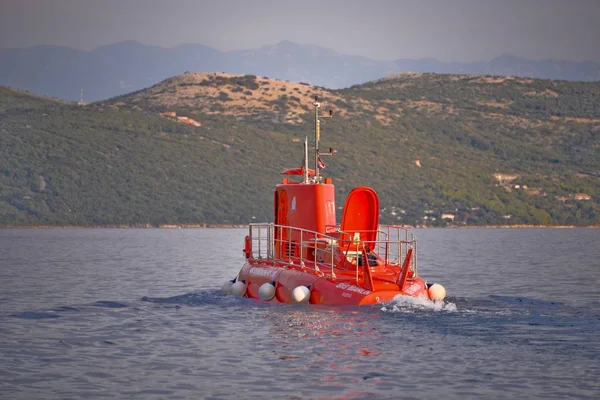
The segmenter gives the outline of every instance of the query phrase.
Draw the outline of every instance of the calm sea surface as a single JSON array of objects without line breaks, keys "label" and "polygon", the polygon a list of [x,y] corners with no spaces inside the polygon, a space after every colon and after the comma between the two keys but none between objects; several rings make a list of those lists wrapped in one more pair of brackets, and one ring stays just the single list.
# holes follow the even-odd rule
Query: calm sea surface
[{"label": "calm sea surface", "polygon": [[52,230],[0,230],[0,399],[186,399],[312,398],[466,399],[600,399],[600,229],[432,229],[415,231],[419,241],[419,272],[427,281],[443,283],[449,296],[444,304],[401,300],[378,306],[359,308],[263,305],[246,299],[226,297],[219,292],[222,284],[236,275],[241,266],[244,230],[197,229],[181,230],[108,230],[60,229]]}]

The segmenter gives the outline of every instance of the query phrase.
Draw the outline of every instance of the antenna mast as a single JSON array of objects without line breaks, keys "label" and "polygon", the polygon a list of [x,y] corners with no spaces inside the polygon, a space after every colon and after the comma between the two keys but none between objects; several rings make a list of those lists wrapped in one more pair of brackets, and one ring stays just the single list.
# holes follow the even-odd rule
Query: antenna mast
[{"label": "antenna mast", "polygon": [[303,183],[305,184],[309,183],[308,164],[308,136],[305,136],[304,145],[304,172]]},{"label": "antenna mast", "polygon": [[[319,162],[320,154],[319,148],[320,134],[320,118],[331,118],[333,114],[333,110],[329,110],[329,115],[319,115],[320,104],[318,100],[318,96],[315,95],[314,110],[315,108],[315,182],[319,182],[320,180]],[[327,153],[323,153],[323,155],[331,155],[332,153],[331,151]]]}]

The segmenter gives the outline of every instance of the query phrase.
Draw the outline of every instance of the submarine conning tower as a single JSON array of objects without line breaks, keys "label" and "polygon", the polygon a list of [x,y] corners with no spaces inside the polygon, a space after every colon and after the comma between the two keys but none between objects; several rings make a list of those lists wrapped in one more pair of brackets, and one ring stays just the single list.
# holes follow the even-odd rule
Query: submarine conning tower
[{"label": "submarine conning tower", "polygon": [[[320,134],[320,119],[325,118],[331,118],[334,113],[330,110],[327,115],[319,115],[320,103],[315,95],[314,110],[315,115],[314,164],[314,169],[309,169],[308,136],[304,141],[304,159],[302,168],[289,169],[282,172],[284,176],[281,183],[277,185],[274,195],[274,222],[276,226],[281,226],[276,231],[277,239],[288,240],[299,242],[319,238],[319,234],[324,234],[328,231],[328,227],[335,228],[336,224],[335,189],[331,178],[321,178],[320,171],[326,167],[320,156],[330,156],[336,151],[330,148],[328,152],[320,152],[319,148]],[[291,181],[289,176],[302,176],[302,181]]]},{"label": "submarine conning tower", "polygon": [[[290,182],[288,177],[284,177],[282,183],[277,185],[274,196],[274,216],[275,224],[312,231],[320,233],[326,233],[326,227],[336,227],[335,189],[333,184],[331,178],[327,178],[324,183],[314,183]],[[290,237],[293,240],[299,240],[299,238]],[[310,238],[302,238],[306,240]]]}]

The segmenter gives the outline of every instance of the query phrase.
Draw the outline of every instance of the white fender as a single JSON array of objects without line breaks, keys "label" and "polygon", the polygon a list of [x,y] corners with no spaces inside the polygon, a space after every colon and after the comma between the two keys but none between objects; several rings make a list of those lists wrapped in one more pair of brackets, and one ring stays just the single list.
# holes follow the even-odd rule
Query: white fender
[{"label": "white fender", "polygon": [[274,282],[268,282],[261,285],[258,290],[259,298],[264,301],[268,301],[272,299],[275,295],[276,288],[275,287]]},{"label": "white fender", "polygon": [[440,284],[434,283],[428,289],[428,294],[430,299],[434,301],[443,301],[446,296],[446,291],[444,287]]},{"label": "white fender", "polygon": [[235,281],[236,280],[229,280],[224,283],[221,289],[224,294],[227,295],[231,295],[232,293],[232,287]]},{"label": "white fender", "polygon": [[234,283],[233,284],[231,288],[231,294],[235,296],[244,296],[244,295],[246,291],[246,285],[244,281],[238,281]]},{"label": "white fender", "polygon": [[292,290],[292,299],[295,303],[299,303],[308,302],[308,301],[310,297],[310,290],[308,287],[304,286],[299,286]]}]

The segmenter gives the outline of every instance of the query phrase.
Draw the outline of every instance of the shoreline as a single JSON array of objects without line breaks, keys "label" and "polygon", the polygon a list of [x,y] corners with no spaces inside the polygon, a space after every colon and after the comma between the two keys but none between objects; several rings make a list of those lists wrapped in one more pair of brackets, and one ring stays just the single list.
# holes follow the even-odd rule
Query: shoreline
[{"label": "shoreline", "polygon": [[248,228],[248,224],[236,225],[238,224],[162,224],[158,225],[148,224],[135,224],[129,225],[121,224],[115,225],[103,225],[89,226],[67,225],[43,225],[21,226],[8,226],[0,225],[0,230],[25,229],[231,229]]},{"label": "shoreline", "polygon": [[[247,229],[250,224],[165,224],[155,225],[151,224],[115,225],[82,226],[72,225],[44,225],[22,226],[6,226],[0,225],[0,230],[47,229]],[[412,226],[406,225],[401,227],[407,229],[503,229],[599,229],[600,225],[581,226],[569,225],[539,225],[518,224],[514,225],[493,225],[471,226],[459,226],[455,225],[443,226],[430,226],[420,225]]]}]

